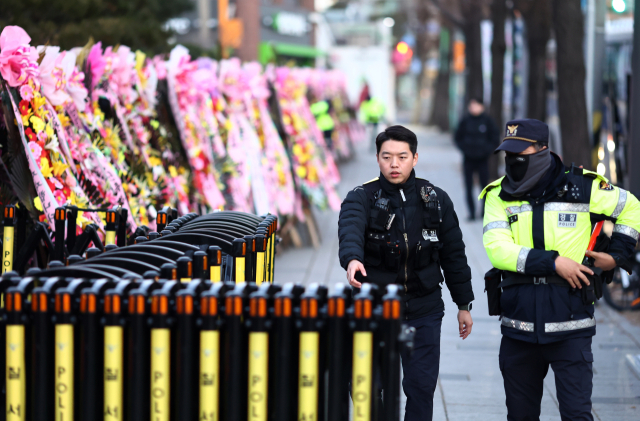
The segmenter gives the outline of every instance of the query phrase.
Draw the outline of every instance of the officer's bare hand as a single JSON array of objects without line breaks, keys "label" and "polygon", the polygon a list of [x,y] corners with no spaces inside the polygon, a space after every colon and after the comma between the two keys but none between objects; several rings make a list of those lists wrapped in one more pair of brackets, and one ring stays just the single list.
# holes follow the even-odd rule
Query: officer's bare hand
[{"label": "officer's bare hand", "polygon": [[594,266],[603,270],[604,271],[608,271],[616,267],[616,263],[614,259],[610,254],[601,252],[587,251],[586,254],[589,257],[595,259]]},{"label": "officer's bare hand", "polygon": [[357,288],[361,288],[361,283],[355,280],[355,276],[358,271],[362,273],[363,276],[367,277],[366,271],[363,264],[359,260],[354,259],[349,262],[347,269],[347,278],[350,285]]},{"label": "officer's bare hand", "polygon": [[463,340],[467,338],[471,332],[473,323],[471,315],[469,311],[465,310],[459,310],[457,318],[459,323],[459,330],[460,336]]},{"label": "officer's bare hand", "polygon": [[589,268],[570,259],[562,256],[558,256],[555,261],[556,270],[557,274],[569,282],[572,288],[582,289],[581,281],[587,285],[591,285],[585,274],[586,273],[593,275],[593,271]]}]

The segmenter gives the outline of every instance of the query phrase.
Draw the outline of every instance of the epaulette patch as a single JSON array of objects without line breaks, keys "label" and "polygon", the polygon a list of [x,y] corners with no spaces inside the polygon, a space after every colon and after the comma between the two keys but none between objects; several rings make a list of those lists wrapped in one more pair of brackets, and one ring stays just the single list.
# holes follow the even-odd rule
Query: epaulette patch
[{"label": "epaulette patch", "polygon": [[614,190],[614,186],[609,183],[605,182],[606,181],[601,181],[599,185],[599,189],[601,190],[608,191],[612,191]]},{"label": "epaulette patch", "polygon": [[368,184],[379,180],[379,177],[377,177],[364,183],[363,182],[363,186],[364,184]]}]

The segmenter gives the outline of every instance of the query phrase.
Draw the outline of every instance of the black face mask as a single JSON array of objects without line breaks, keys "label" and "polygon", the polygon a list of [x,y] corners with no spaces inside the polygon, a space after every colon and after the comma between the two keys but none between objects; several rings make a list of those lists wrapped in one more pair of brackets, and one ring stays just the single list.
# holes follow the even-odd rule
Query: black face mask
[{"label": "black face mask", "polygon": [[508,193],[517,197],[529,192],[544,175],[550,167],[551,161],[550,150],[547,148],[530,155],[505,155],[506,183],[502,183],[502,188]]},{"label": "black face mask", "polygon": [[526,173],[529,166],[530,158],[529,160],[530,155],[507,155],[505,158],[505,170],[510,179],[516,182],[521,181],[524,177]]}]

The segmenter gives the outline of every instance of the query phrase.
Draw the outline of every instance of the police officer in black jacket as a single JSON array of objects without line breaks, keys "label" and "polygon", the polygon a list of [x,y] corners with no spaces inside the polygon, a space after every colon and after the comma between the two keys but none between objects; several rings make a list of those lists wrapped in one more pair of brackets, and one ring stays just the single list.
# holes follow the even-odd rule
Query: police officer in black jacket
[{"label": "police officer in black jacket", "polygon": [[465,253],[465,247],[452,201],[444,191],[425,180],[416,178],[413,168],[418,162],[416,134],[401,126],[391,126],[376,137],[377,159],[380,169],[380,177],[350,191],[342,204],[339,219],[339,256],[342,267],[346,269],[349,283],[356,289],[364,282],[376,283],[382,291],[390,282],[403,285],[405,292],[404,315],[408,324],[416,328],[413,355],[402,355],[404,377],[403,388],[407,397],[405,421],[424,421],[432,419],[434,394],[439,370],[440,336],[444,307],[440,284],[445,281],[458,308],[459,334],[464,340],[471,333],[472,323],[470,312],[473,295],[470,270]]}]

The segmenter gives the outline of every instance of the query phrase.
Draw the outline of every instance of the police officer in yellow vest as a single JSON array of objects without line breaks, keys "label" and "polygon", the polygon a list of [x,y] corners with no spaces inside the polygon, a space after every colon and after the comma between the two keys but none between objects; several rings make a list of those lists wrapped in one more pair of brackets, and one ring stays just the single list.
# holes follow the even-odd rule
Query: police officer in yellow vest
[{"label": "police officer in yellow vest", "polygon": [[[539,420],[544,379],[550,366],[554,371],[561,419],[574,421],[593,420],[591,413],[592,373],[592,337],[595,333],[594,302],[602,288],[602,271],[609,271],[618,266],[628,269],[640,232],[640,203],[631,193],[611,185],[603,176],[577,167],[565,168],[559,156],[550,151],[548,145],[549,133],[547,125],[536,119],[511,120],[506,126],[506,136],[498,150],[506,150],[506,176],[488,185],[479,197],[485,199],[483,243],[494,269],[486,275],[491,314],[501,314],[502,343],[500,349],[499,364],[503,377],[509,421]],[[607,252],[586,252],[594,222],[605,219],[615,223]],[[586,254],[591,260],[589,267],[581,264]],[[499,270],[498,282],[490,282]]]}]

